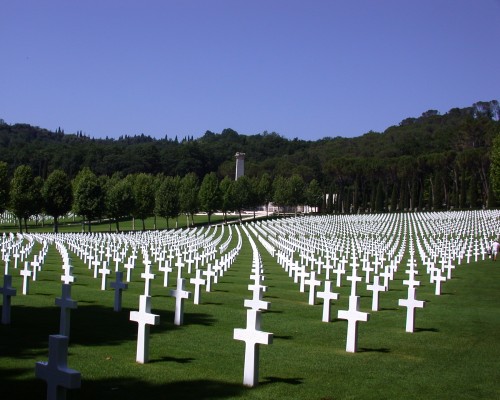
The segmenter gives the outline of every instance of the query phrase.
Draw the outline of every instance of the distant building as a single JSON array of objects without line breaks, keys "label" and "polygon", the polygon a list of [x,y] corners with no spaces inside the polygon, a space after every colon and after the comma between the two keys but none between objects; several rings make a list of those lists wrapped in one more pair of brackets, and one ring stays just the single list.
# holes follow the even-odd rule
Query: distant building
[{"label": "distant building", "polygon": [[242,176],[244,176],[244,167],[245,153],[238,152],[235,154],[236,162],[236,167],[235,180],[236,180]]}]

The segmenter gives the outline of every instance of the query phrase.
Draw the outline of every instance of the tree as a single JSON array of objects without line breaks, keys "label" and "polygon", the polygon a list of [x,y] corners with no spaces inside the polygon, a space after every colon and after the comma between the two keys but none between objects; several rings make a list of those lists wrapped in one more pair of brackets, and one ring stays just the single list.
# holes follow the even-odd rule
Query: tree
[{"label": "tree", "polygon": [[262,174],[262,175],[259,181],[258,189],[259,197],[266,208],[266,213],[268,217],[268,210],[269,204],[272,200],[273,196],[273,182],[271,176],[266,172]]},{"label": "tree", "polygon": [[227,212],[234,209],[234,203],[232,194],[233,190],[233,185],[234,181],[227,176],[226,175],[219,185],[219,189],[221,194],[221,210],[224,216],[224,222],[227,223]]},{"label": "tree", "polygon": [[106,208],[110,218],[115,219],[116,231],[120,231],[119,222],[120,218],[131,215],[134,208],[134,197],[130,180],[125,178],[117,180],[111,180],[106,191]]},{"label": "tree", "polygon": [[22,220],[24,219],[26,233],[27,231],[27,220],[32,214],[33,204],[40,201],[40,195],[36,191],[36,187],[31,167],[24,165],[20,165],[15,171],[12,179],[10,183],[10,192],[9,190],[10,204],[9,209],[18,219],[21,234],[23,230],[22,225]]},{"label": "tree", "polygon": [[249,204],[251,197],[252,186],[250,180],[247,176],[241,176],[235,181],[233,185],[232,196],[234,204],[235,209],[238,211],[240,222],[242,221],[241,211],[245,208],[249,206]]},{"label": "tree", "polygon": [[318,181],[313,178],[307,187],[305,194],[306,204],[312,207],[316,207],[319,211],[323,203],[323,191],[322,191]]},{"label": "tree", "polygon": [[83,221],[87,221],[89,233],[91,230],[91,223],[93,219],[100,217],[104,208],[104,191],[98,180],[96,175],[88,168],[83,168],[73,180],[74,194],[73,210],[77,214],[83,217]]},{"label": "tree", "polygon": [[44,209],[46,213],[54,218],[54,232],[58,234],[58,218],[68,213],[71,209],[73,201],[73,196],[70,179],[64,171],[60,170],[54,170],[47,178],[42,187],[41,193],[42,195],[44,205]]},{"label": "tree", "polygon": [[9,194],[9,186],[8,167],[6,162],[0,161],[0,213],[2,213],[6,210],[8,206]]},{"label": "tree", "polygon": [[294,174],[287,181],[289,199],[288,203],[293,206],[294,206],[295,210],[295,215],[297,215],[297,208],[299,204],[303,204],[305,200],[305,185],[304,181],[300,175]]},{"label": "tree", "polygon": [[285,206],[289,205],[289,187],[286,179],[282,175],[278,175],[273,182],[273,200],[280,208],[280,206],[284,208]]},{"label": "tree", "polygon": [[500,135],[497,135],[493,141],[493,145],[491,151],[491,156],[490,177],[495,197],[500,198]]},{"label": "tree", "polygon": [[133,216],[142,220],[142,229],[145,230],[145,219],[152,215],[153,215],[155,204],[155,198],[154,179],[152,175],[144,173],[141,173],[134,176],[133,180],[132,189],[134,201],[134,207],[132,211]]},{"label": "tree", "polygon": [[169,229],[169,218],[175,218],[177,219],[180,212],[180,204],[179,195],[180,183],[181,181],[179,176],[174,177],[168,176],[162,180],[155,193],[155,214],[156,214],[166,219],[167,225],[167,229]]},{"label": "tree", "polygon": [[180,208],[182,213],[183,211],[186,215],[191,216],[191,225],[194,225],[194,215],[198,209],[198,199],[199,183],[197,175],[194,173],[188,173],[182,178],[181,182],[179,196],[180,194]]},{"label": "tree", "polygon": [[206,212],[208,217],[208,222],[210,225],[211,219],[211,214],[219,208],[221,204],[219,186],[218,180],[214,171],[210,173],[205,175],[200,187],[198,195],[200,209]]}]

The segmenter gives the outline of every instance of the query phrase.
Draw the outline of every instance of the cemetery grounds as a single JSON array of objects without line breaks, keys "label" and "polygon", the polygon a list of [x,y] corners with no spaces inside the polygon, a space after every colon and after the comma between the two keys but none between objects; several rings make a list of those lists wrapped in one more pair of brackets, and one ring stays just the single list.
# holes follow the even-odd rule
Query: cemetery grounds
[{"label": "cemetery grounds", "polygon": [[[46,382],[35,378],[35,362],[48,360],[48,335],[58,334],[60,311],[54,299],[61,296],[62,247],[68,252],[74,278],[71,295],[79,306],[71,312],[68,365],[81,373],[81,388],[67,391],[67,399],[398,399],[500,399],[500,258],[495,262],[486,254],[491,240],[500,233],[499,210],[483,211],[347,216],[307,216],[235,224],[117,234],[105,233],[54,233],[4,234],[1,240],[2,257],[0,283],[7,268],[17,295],[12,297],[11,323],[0,325],[0,386],[3,399],[45,399]],[[242,384],[245,343],[233,339],[234,329],[246,327],[245,299],[250,299],[251,268],[258,259],[267,290],[261,299],[270,303],[269,311],[262,311],[262,330],[273,334],[273,344],[260,346],[259,385],[250,389]],[[146,283],[142,277],[145,258],[151,260],[151,295],[152,313],[159,315],[160,323],[150,327],[149,363],[136,363],[137,323],[130,321],[130,311],[136,311]],[[203,271],[225,262],[231,265],[213,281],[210,293],[202,286],[199,305],[193,304],[193,297],[185,301],[183,325],[174,325],[174,298],[169,295],[180,269],[190,293],[196,289],[190,281],[197,267]],[[371,314],[368,322],[358,322],[357,352],[346,352],[347,321],[338,318],[338,311],[348,309],[353,263],[362,279],[357,285],[361,311]],[[309,286],[300,292],[300,274],[316,271],[320,292],[326,279],[332,282],[331,290],[339,294],[338,300],[332,300],[330,322],[322,322],[323,301],[316,296],[309,305]],[[407,311],[398,301],[407,297],[408,268],[413,265],[417,272],[416,298],[425,302],[425,307],[416,309],[414,332],[405,332]],[[116,268],[125,273],[127,262],[131,271],[127,289],[122,292],[122,311],[114,312],[114,290],[110,287]],[[393,268],[386,292],[380,292],[378,311],[372,311],[372,292],[367,287],[375,275],[375,267],[380,274]],[[110,271],[105,290],[101,290],[103,279],[91,263],[90,255],[101,263],[108,259]],[[36,280],[30,279],[27,295],[22,294],[24,261],[30,269],[38,268]],[[431,278],[435,271],[446,278],[441,283],[439,296]],[[163,270],[168,262],[172,269],[166,288]],[[19,256],[17,268],[13,267],[15,253]]]}]

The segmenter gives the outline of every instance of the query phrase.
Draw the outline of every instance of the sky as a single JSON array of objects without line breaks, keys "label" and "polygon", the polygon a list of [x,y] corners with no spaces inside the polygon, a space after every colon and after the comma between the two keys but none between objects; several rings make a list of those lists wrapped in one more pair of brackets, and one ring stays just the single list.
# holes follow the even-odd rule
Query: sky
[{"label": "sky", "polygon": [[228,127],[245,136],[274,131],[287,139],[317,140],[326,137],[355,137],[371,131],[381,132],[409,117],[417,117],[431,108],[443,114],[455,107],[467,107],[478,101],[500,100],[500,0],[127,0],[0,0],[0,118],[9,124],[26,123],[51,130],[62,129],[67,133],[81,131],[88,136],[117,138],[121,136],[143,134],[158,138],[201,137],[207,130],[217,133]]}]

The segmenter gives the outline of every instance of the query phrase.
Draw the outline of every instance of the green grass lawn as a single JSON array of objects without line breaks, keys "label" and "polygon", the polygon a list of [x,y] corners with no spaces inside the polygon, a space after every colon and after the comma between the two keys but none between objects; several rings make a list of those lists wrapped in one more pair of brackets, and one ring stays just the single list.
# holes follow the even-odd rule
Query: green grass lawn
[{"label": "green grass lawn", "polygon": [[[332,305],[332,323],[321,323],[322,304],[308,305],[308,293],[300,293],[298,287],[259,244],[268,288],[264,300],[271,302],[271,309],[262,316],[262,330],[274,333],[274,344],[260,347],[260,378],[258,387],[250,389],[242,386],[244,343],[233,339],[233,330],[246,326],[246,311],[242,302],[251,295],[248,289],[252,255],[248,239],[244,236],[243,247],[234,264],[210,293],[202,292],[200,306],[186,301],[183,327],[174,326],[174,299],[168,295],[170,288],[162,288],[163,276],[157,275],[152,287],[152,311],[160,316],[160,324],[151,328],[150,363],[142,365],[135,362],[137,324],[129,321],[129,311],[138,309],[138,297],[145,288],[140,276],[142,264],[138,263],[128,290],[123,293],[123,311],[113,312],[113,290],[100,291],[100,282],[82,262],[73,257],[77,279],[72,288],[72,298],[78,301],[78,309],[71,311],[71,329],[68,366],[82,372],[81,389],[68,391],[68,399],[302,399],[322,400],[353,399],[500,399],[500,262],[485,261],[457,266],[452,280],[444,283],[441,296],[436,296],[425,275],[417,277],[423,283],[417,290],[417,298],[426,301],[426,308],[416,310],[416,333],[405,333],[406,309],[398,305],[398,299],[406,297],[404,260],[389,290],[380,294],[380,312],[371,312],[371,293],[365,290],[365,284],[358,284],[362,310],[371,313],[371,321],[359,324],[358,353],[352,354],[345,351],[347,322],[336,318],[338,309],[347,309],[349,289],[344,276],[344,286],[333,289],[341,295]],[[18,272],[10,268],[18,295],[12,298],[12,325],[0,325],[0,387],[3,393],[11,393],[10,399],[45,399],[46,383],[35,378],[35,362],[48,360],[48,335],[58,334],[60,309],[54,305],[54,298],[61,295],[60,274],[62,260],[52,244],[43,269],[36,282],[32,282],[28,297],[21,294],[22,282]]]}]

